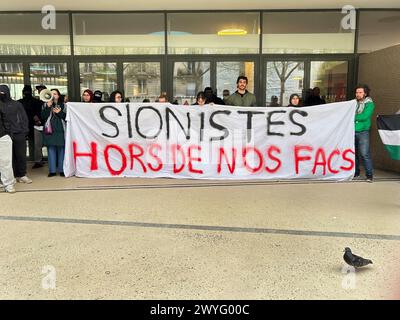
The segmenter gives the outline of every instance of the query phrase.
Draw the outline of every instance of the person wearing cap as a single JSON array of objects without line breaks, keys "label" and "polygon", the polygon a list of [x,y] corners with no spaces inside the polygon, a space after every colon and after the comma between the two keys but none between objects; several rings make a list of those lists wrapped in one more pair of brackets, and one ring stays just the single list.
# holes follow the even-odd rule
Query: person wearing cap
[{"label": "person wearing cap", "polygon": [[274,96],[271,96],[271,100],[269,105],[267,106],[270,107],[278,107],[282,106],[278,103],[278,97],[276,95],[272,95]]},{"label": "person wearing cap", "polygon": [[96,103],[100,103],[102,102],[102,98],[103,94],[100,90],[96,90],[94,93],[93,98],[93,102]]},{"label": "person wearing cap", "polygon": [[32,87],[29,85],[25,85],[22,91],[23,97],[22,99],[18,100],[24,107],[25,110],[28,117],[29,125],[29,132],[28,139],[29,149],[29,153],[31,157],[34,162],[32,169],[43,167],[42,160],[43,156],[42,151],[42,136],[41,131],[35,128],[37,126],[41,126],[40,116],[42,107],[41,101],[33,97],[32,92]]},{"label": "person wearing cap", "polygon": [[93,92],[89,89],[87,89],[83,91],[82,97],[82,101],[86,103],[90,103],[93,102]]},{"label": "person wearing cap", "polygon": [[9,133],[12,140],[13,169],[17,182],[28,183],[32,183],[32,180],[26,175],[27,171],[26,166],[27,162],[26,153],[26,138],[29,133],[29,123],[27,115],[23,106],[20,102],[13,100],[10,95],[10,91],[8,85],[0,85],[0,104],[3,109],[6,119],[10,125]]},{"label": "person wearing cap", "polygon": [[1,187],[3,187],[7,193],[15,193],[16,191],[14,187],[15,181],[12,165],[12,140],[10,136],[10,125],[6,117],[6,114],[4,109],[4,105],[0,103],[0,175]]}]

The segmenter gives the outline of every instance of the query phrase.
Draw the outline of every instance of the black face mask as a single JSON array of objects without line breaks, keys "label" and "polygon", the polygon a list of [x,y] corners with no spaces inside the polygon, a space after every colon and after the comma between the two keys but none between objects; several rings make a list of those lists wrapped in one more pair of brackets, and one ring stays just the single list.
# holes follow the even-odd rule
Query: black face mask
[{"label": "black face mask", "polygon": [[0,94],[0,101],[5,102],[6,102],[7,99],[5,98],[7,98],[6,95],[7,94],[1,93]]}]

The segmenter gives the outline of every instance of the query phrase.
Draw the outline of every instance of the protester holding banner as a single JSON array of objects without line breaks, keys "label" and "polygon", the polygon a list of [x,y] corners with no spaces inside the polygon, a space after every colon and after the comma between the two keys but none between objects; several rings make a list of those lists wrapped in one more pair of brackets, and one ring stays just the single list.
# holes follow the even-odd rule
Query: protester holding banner
[{"label": "protester holding banner", "polygon": [[93,100],[94,95],[92,91],[88,89],[87,89],[83,92],[82,97],[82,101],[86,103],[90,103],[94,101]]},{"label": "protester holding banner", "polygon": [[204,106],[204,105],[209,103],[205,94],[203,91],[202,91],[198,92],[198,93],[196,97],[196,102],[192,105],[197,105]]},{"label": "protester holding banner", "polygon": [[372,159],[370,151],[369,131],[371,126],[371,117],[375,108],[373,100],[369,97],[370,90],[367,85],[358,85],[355,94],[356,94],[357,106],[355,118],[355,177],[360,177],[360,156],[365,168],[367,181],[372,183],[373,177],[373,168]]},{"label": "protester holding banner", "polygon": [[237,79],[237,91],[236,91],[230,96],[226,99],[226,105],[241,106],[257,106],[256,98],[254,94],[250,93],[247,89],[248,82],[248,78],[245,76],[239,76]]},{"label": "protester holding banner", "polygon": [[125,102],[124,101],[124,100],[122,92],[118,90],[114,91],[113,91],[110,96],[110,102],[117,103]]},{"label": "protester holding banner", "polygon": [[66,114],[64,104],[60,93],[58,89],[51,89],[52,93],[53,99],[47,102],[46,107],[43,109],[41,114],[44,125],[43,136],[43,142],[45,146],[47,146],[48,151],[49,177],[55,176],[58,168],[59,176],[64,176],[63,168],[65,144],[64,130]]},{"label": "protester holding banner", "polygon": [[289,103],[288,107],[301,107],[300,102],[300,96],[297,94],[294,94],[290,95]]}]

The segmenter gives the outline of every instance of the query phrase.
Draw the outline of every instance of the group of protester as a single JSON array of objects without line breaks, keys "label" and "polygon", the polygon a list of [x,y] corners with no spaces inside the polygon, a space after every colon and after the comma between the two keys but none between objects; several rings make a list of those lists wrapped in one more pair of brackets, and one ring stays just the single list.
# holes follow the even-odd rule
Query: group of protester
[{"label": "group of protester", "polygon": [[[14,182],[33,183],[27,174],[26,140],[28,140],[30,153],[33,157],[34,162],[33,169],[43,167],[42,147],[46,145],[48,153],[48,164],[49,170],[48,177],[56,176],[58,170],[59,176],[64,176],[63,167],[65,146],[66,108],[64,98],[58,89],[51,89],[51,99],[43,102],[33,96],[31,86],[25,85],[23,89],[23,98],[18,101],[13,100],[10,95],[10,91],[7,85],[0,85],[0,164],[1,186],[9,193],[15,193]],[[373,168],[369,145],[369,132],[371,125],[371,117],[375,106],[369,95],[371,90],[365,84],[356,88],[355,94],[357,102],[357,109],[355,117],[355,143],[356,159],[355,177],[360,176],[360,161],[365,166],[367,181],[372,182],[373,176]],[[223,99],[216,96],[210,86],[197,94],[195,105],[201,105],[212,104],[238,106],[257,106],[255,95],[247,90],[248,78],[240,75],[237,80],[237,89],[232,95],[225,89]],[[102,102],[102,92],[85,89],[82,95],[82,101],[86,103]],[[126,102],[121,91],[116,90],[110,94],[110,102]],[[299,107],[301,99],[298,94],[291,94],[288,107]],[[164,103],[168,102],[167,95],[163,92],[155,102]],[[35,87],[39,93],[46,88],[43,84]],[[320,93],[318,88],[312,102],[319,104],[316,97]],[[142,102],[151,102],[146,99]]]},{"label": "group of protester", "polygon": [[[316,88],[306,90],[305,94],[305,98],[303,102],[301,98],[298,94],[295,93],[290,95],[289,102],[288,106],[291,107],[314,106],[315,105],[327,104],[326,103],[325,99],[320,96],[320,88],[318,87],[314,87]],[[267,105],[270,107],[280,107],[283,105],[279,104],[279,103],[277,95],[273,95],[269,104]]]}]

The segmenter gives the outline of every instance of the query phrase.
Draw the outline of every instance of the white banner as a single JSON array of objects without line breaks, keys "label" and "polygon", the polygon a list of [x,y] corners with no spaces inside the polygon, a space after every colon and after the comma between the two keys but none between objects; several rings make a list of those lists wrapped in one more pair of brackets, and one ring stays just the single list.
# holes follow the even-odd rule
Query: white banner
[{"label": "white banner", "polygon": [[188,106],[157,103],[107,103],[91,104],[69,102],[67,108],[67,122],[64,170],[65,176],[94,177],[160,177],[206,179],[297,179],[350,180],[354,174],[354,118],[356,101],[350,101],[303,108],[282,107],[276,108],[219,106]]}]

